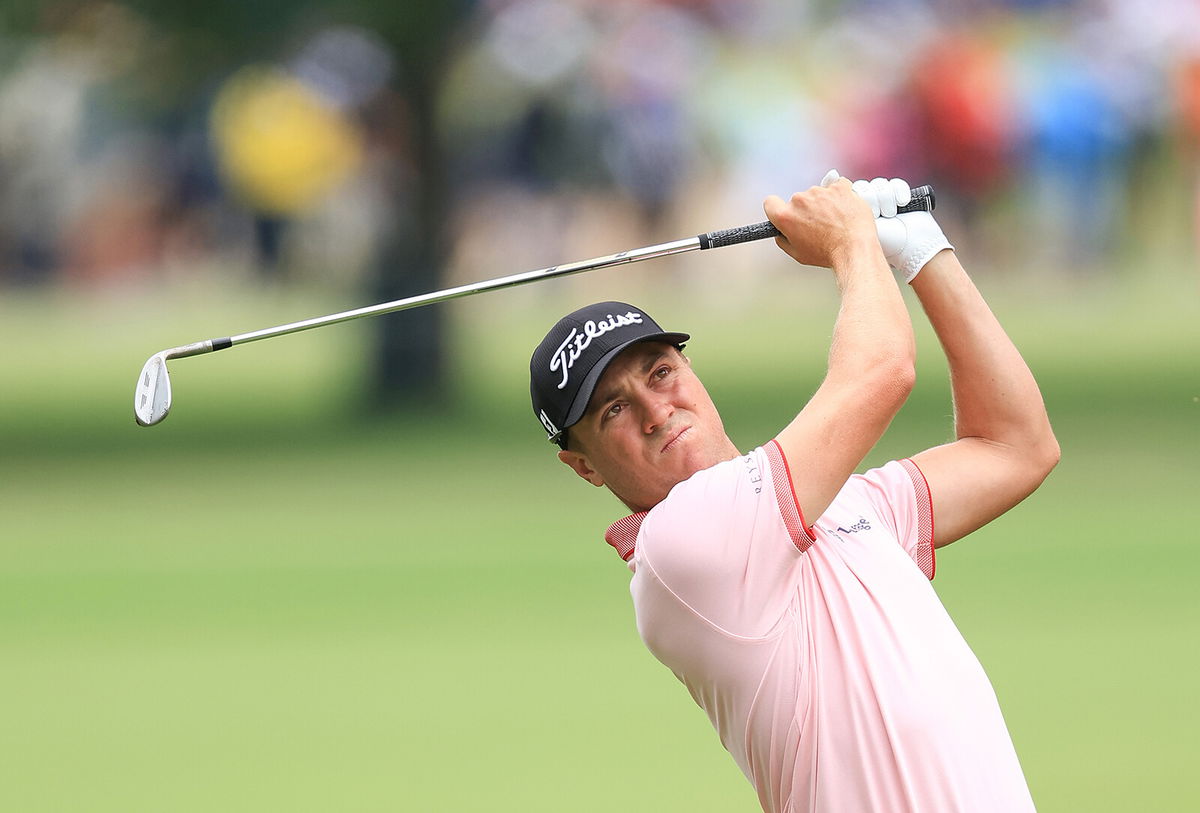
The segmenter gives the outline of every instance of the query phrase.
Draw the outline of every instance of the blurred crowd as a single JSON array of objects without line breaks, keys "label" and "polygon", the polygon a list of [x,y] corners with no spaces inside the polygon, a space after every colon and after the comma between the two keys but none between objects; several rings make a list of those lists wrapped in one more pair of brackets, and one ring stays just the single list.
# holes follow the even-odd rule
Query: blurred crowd
[{"label": "blurred crowd", "polygon": [[186,32],[113,0],[55,4],[24,30],[0,30],[0,286],[65,284],[110,285],[236,269],[270,279],[313,277],[356,286],[376,273],[397,230],[420,236],[425,210],[436,210],[447,273],[476,279],[523,269],[525,257],[571,259],[761,219],[761,198],[809,186],[833,166],[852,177],[899,176],[936,186],[943,225],[956,241],[977,244],[991,267],[1033,262],[1067,270],[1092,270],[1158,236],[1168,218],[1195,250],[1200,213],[1200,0],[695,0],[482,0],[464,4],[434,67],[413,65],[401,47],[361,22],[337,19],[337,7],[280,22],[270,49],[235,64],[187,62]]}]

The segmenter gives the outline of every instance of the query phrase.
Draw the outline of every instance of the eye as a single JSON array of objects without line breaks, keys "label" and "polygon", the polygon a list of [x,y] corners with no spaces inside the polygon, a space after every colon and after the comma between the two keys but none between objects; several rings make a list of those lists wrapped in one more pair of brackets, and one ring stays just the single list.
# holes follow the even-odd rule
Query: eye
[{"label": "eye", "polygon": [[653,377],[658,380],[664,379],[670,374],[671,370],[670,366],[664,365],[656,369],[653,374]]},{"label": "eye", "polygon": [[624,408],[624,403],[616,402],[611,405],[608,408],[604,413],[603,418],[606,420],[615,417],[621,413]]}]

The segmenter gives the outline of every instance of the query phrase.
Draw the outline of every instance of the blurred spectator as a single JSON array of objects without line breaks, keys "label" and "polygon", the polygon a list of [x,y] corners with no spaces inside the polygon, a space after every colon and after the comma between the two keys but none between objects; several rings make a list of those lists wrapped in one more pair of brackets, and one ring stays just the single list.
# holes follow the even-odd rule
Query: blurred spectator
[{"label": "blurred spectator", "polygon": [[[378,147],[391,142],[369,141],[364,114],[370,104],[383,97],[393,70],[393,59],[386,45],[367,31],[347,26],[321,29],[305,43],[288,65],[253,65],[242,68],[223,84],[214,101],[210,123],[216,159],[223,179],[236,199],[253,213],[259,269],[272,276],[280,271],[289,223],[314,215],[334,198],[340,187],[353,183],[371,159],[378,159]],[[370,221],[375,207],[386,208],[385,196],[372,195],[368,184],[358,183],[359,198],[375,205],[357,213]],[[387,171],[371,160],[373,177],[384,179]],[[360,232],[360,238],[372,243],[378,236]]]},{"label": "blurred spectator", "polygon": [[[1039,213],[1034,243],[1060,249],[1048,260],[1054,267],[1090,266],[1112,248],[1128,160],[1131,128],[1084,54],[1055,48],[1040,48],[1030,54],[1029,81],[1025,89],[1024,120],[1027,174],[1023,188]],[[1070,235],[1069,244],[1062,240],[1058,235]]]},{"label": "blurred spectator", "polygon": [[[1190,175],[1191,191],[1190,224],[1196,256],[1200,258],[1200,41],[1180,62],[1174,75],[1174,88],[1178,114],[1177,137],[1181,143],[1180,153],[1184,171]],[[1200,272],[1200,263],[1196,268]]]},{"label": "blurred spectator", "polygon": [[697,147],[697,135],[687,109],[688,96],[697,86],[696,77],[705,75],[710,33],[701,20],[679,8],[649,4],[633,4],[614,20],[615,26],[606,31],[592,65],[596,82],[604,101],[604,133],[600,150],[606,173],[618,190],[633,199],[645,224],[652,230],[676,201],[684,179],[691,171]]},{"label": "blurred spectator", "polygon": [[925,115],[920,96],[913,91],[914,76],[921,77],[928,71],[927,53],[935,48],[940,29],[920,2],[912,2],[883,6],[877,3],[865,3],[858,13],[846,15],[823,33],[814,61],[823,68],[817,86],[819,98],[832,121],[832,137],[838,154],[834,162],[845,175],[856,178],[897,177],[920,179],[921,183],[935,181],[935,147],[925,129]]},{"label": "blurred spectator", "polygon": [[[97,143],[95,130],[120,127],[119,123],[99,120],[105,112],[93,103],[98,87],[126,73],[138,58],[145,35],[141,21],[121,5],[90,4],[73,11],[45,15],[45,29],[40,36],[9,42],[19,48],[7,75],[0,75],[0,253],[0,279],[22,282],[42,282],[58,275],[67,261],[65,243],[69,240],[75,220],[96,201],[95,179],[105,173],[88,171],[104,161],[103,145]],[[140,228],[140,217],[124,218],[121,225]]]},{"label": "blurred spectator", "polygon": [[912,106],[916,116],[916,142],[922,145],[928,174],[925,180],[934,185],[951,222],[958,221],[958,234],[971,234],[977,221],[981,204],[999,194],[1011,177],[1015,131],[1013,94],[1002,50],[988,38],[988,33],[972,27],[949,31],[927,43],[925,52],[915,59],[910,74]]}]

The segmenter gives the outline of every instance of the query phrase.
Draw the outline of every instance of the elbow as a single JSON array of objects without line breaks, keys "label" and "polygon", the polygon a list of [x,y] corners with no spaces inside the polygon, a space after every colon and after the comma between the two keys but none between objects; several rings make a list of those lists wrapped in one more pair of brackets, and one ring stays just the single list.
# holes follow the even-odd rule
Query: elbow
[{"label": "elbow", "polygon": [[1045,480],[1061,460],[1061,448],[1052,430],[1047,422],[1044,430],[1036,440],[1029,445],[1027,456],[1027,462],[1031,469],[1031,475],[1039,485]]},{"label": "elbow", "polygon": [[869,359],[859,357],[852,367],[840,366],[831,368],[823,386],[840,393],[854,404],[856,411],[867,411],[886,416],[889,421],[901,408],[913,390],[916,378],[915,365],[912,357],[899,353],[879,354]]},{"label": "elbow", "polygon": [[857,399],[860,406],[866,404],[890,421],[900,411],[914,389],[916,378],[915,367],[911,359],[897,357],[876,360],[858,380]]},{"label": "elbow", "polygon": [[890,361],[892,372],[898,391],[902,393],[902,401],[906,400],[915,388],[916,380],[916,349],[910,333],[910,340],[898,346],[895,355]]},{"label": "elbow", "polygon": [[984,434],[973,436],[959,436],[960,440],[972,437],[990,446],[997,455],[995,461],[998,468],[1007,470],[1014,493],[1019,491],[1022,499],[1038,489],[1061,460],[1061,448],[1047,420],[1043,419],[1034,426],[1028,426],[1002,437],[990,437]]},{"label": "elbow", "polygon": [[916,381],[916,375],[915,358],[911,355],[903,360],[897,367],[897,376],[898,384],[902,389],[905,400],[909,396],[915,387]]},{"label": "elbow", "polygon": [[1061,447],[1052,431],[1048,430],[1046,439],[1043,444],[1042,455],[1042,460],[1046,476],[1057,466],[1061,459]]},{"label": "elbow", "polygon": [[916,381],[916,373],[914,357],[910,356],[899,355],[879,362],[876,371],[878,386],[875,391],[883,394],[885,398],[890,399],[896,410],[900,408],[908,398],[914,389]]}]

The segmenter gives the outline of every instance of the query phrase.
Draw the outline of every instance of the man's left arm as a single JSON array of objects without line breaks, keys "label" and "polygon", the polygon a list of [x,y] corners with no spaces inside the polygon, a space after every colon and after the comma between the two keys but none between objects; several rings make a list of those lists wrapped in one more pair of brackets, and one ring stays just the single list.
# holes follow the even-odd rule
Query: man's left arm
[{"label": "man's left arm", "polygon": [[921,452],[912,458],[927,479],[934,507],[934,547],[940,547],[961,538],[1012,508],[1036,489],[1059,461],[1060,452],[1036,381],[1022,357],[951,250],[942,250],[910,281],[945,352],[951,375],[956,441]]}]

